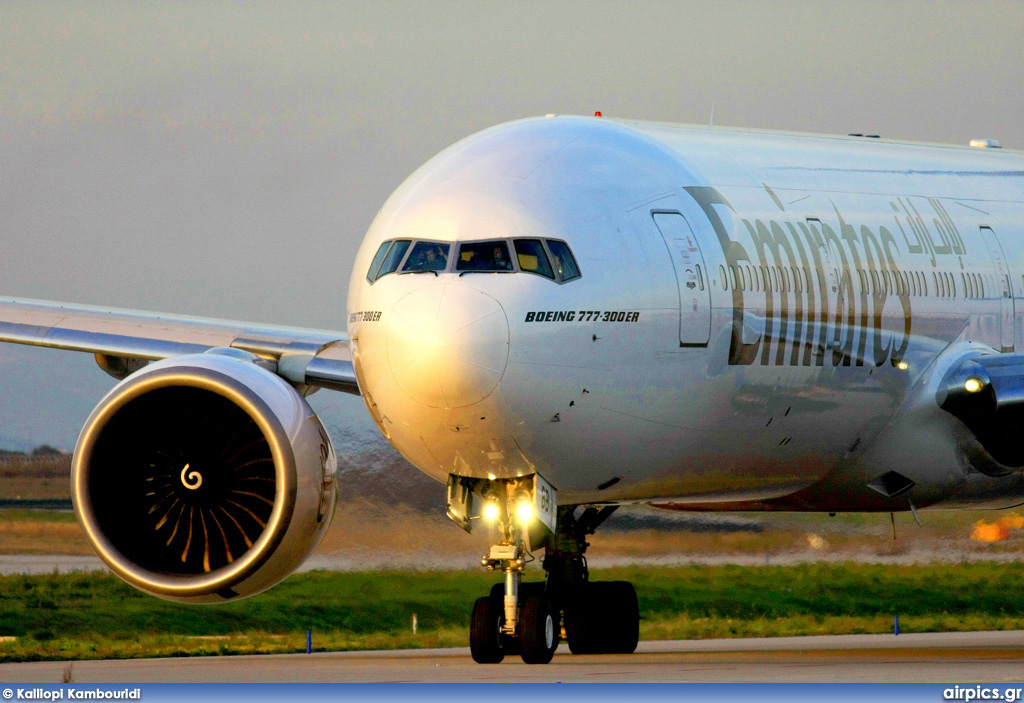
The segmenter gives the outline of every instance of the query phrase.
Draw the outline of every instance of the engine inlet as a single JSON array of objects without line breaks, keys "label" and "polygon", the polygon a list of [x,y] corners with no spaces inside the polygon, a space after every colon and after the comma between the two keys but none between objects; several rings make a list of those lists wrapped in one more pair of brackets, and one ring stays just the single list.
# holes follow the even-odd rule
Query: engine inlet
[{"label": "engine inlet", "polygon": [[124,406],[108,424],[96,444],[88,483],[99,526],[121,553],[144,568],[171,574],[200,574],[231,564],[255,544],[270,519],[275,497],[274,466],[269,444],[252,418],[227,399],[209,391],[188,387],[168,387],[140,396]]}]

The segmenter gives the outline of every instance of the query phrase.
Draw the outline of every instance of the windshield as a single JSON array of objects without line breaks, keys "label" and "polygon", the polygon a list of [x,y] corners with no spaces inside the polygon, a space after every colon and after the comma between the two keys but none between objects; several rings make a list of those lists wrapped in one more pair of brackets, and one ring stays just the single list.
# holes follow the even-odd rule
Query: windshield
[{"label": "windshield", "polygon": [[469,271],[492,272],[509,272],[513,271],[512,263],[509,255],[507,243],[503,240],[494,240],[479,242],[465,242],[460,247],[456,270],[462,272]]},{"label": "windshield", "polygon": [[559,284],[579,278],[581,274],[572,252],[564,241],[534,238],[516,238],[511,240],[500,239],[462,242],[452,242],[408,239],[388,240],[380,245],[371,262],[366,278],[372,284],[385,275],[399,271],[403,273],[431,272],[436,275],[453,270],[460,275],[471,272],[511,273],[524,272],[541,276]]},{"label": "windshield", "polygon": [[447,259],[450,247],[449,243],[441,243],[420,241],[415,244],[401,271],[406,272],[431,271],[444,271],[447,266]]},{"label": "windshield", "polygon": [[553,280],[555,277],[548,259],[540,240],[532,239],[516,239],[514,244],[520,269],[524,271],[538,274]]}]

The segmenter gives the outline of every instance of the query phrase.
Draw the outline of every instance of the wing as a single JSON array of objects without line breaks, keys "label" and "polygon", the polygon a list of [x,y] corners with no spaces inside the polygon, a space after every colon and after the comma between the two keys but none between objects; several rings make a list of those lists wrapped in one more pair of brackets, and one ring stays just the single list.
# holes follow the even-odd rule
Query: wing
[{"label": "wing", "polygon": [[293,382],[359,394],[346,334],[336,332],[253,324],[231,321],[85,306],[33,300],[0,298],[0,342],[14,343],[93,353],[102,369],[120,379],[146,362],[189,353],[202,353],[212,348],[229,347],[240,349],[277,362],[279,375]]}]

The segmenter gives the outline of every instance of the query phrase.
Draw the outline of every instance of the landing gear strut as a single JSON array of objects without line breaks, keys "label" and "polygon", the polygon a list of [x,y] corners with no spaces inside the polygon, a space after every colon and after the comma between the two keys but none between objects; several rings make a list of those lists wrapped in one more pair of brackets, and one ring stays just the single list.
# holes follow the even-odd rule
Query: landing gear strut
[{"label": "landing gear strut", "polygon": [[[481,560],[488,570],[503,572],[504,579],[473,605],[470,627],[470,650],[477,663],[499,663],[506,655],[519,654],[525,662],[535,664],[549,663],[564,632],[572,654],[632,653],[638,644],[639,612],[635,590],[629,582],[590,582],[585,553],[589,545],[586,539],[618,506],[580,508],[576,506],[550,506],[552,512],[543,523],[521,507],[526,503],[543,510],[542,492],[553,491],[542,478],[478,481],[454,476],[449,484],[449,516],[468,531],[472,515],[472,493],[479,493],[485,500],[484,515],[496,523],[502,537]],[[532,548],[544,547],[545,581],[524,583],[522,579]]]}]

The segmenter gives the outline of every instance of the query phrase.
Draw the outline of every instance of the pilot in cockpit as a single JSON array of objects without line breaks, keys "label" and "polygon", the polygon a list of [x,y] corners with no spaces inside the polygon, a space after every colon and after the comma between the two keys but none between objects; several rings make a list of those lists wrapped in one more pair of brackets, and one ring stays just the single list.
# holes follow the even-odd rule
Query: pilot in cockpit
[{"label": "pilot in cockpit", "polygon": [[505,247],[496,245],[493,250],[493,257],[488,268],[495,270],[512,270],[512,266],[511,263],[505,255]]},{"label": "pilot in cockpit", "polygon": [[445,270],[447,263],[447,248],[436,244],[420,242],[416,247],[413,253],[415,258],[408,263],[404,270],[409,271],[441,271]]}]

